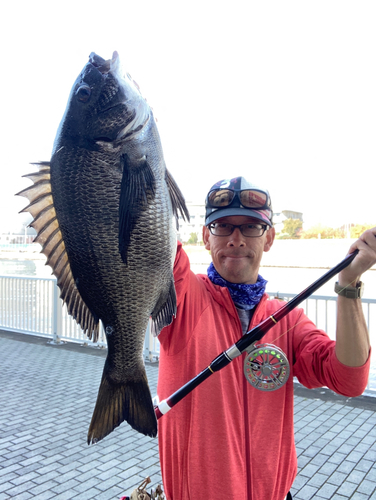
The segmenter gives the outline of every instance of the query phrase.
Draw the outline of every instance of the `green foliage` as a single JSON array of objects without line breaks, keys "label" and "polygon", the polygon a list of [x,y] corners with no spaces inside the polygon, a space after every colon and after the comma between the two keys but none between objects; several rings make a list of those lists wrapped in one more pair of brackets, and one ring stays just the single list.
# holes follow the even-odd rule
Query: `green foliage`
[{"label": "green foliage", "polygon": [[292,219],[290,218],[283,221],[283,228],[282,233],[280,233],[277,237],[277,238],[282,239],[297,239],[300,237],[299,235],[302,229],[302,221],[299,219]]},{"label": "green foliage", "polygon": [[190,232],[190,237],[187,243],[188,244],[197,244],[198,240],[198,238],[197,233],[192,232],[191,234]]},{"label": "green foliage", "polygon": [[333,228],[319,224],[301,232],[300,237],[303,239],[319,239],[317,238],[325,239],[329,239],[338,238],[338,239],[350,237],[351,238],[358,238],[364,231],[375,226],[368,224],[351,224],[350,227],[350,235],[348,230],[349,226],[342,226],[338,228]]},{"label": "green foliage", "polygon": [[344,228],[338,228],[336,229],[319,224],[312,227],[307,230],[301,232],[301,239],[316,239],[320,238],[322,239],[345,238],[345,233]]},{"label": "green foliage", "polygon": [[359,224],[352,226],[350,229],[350,237],[353,238],[359,238],[360,235],[365,231],[374,227],[373,225],[367,224]]}]

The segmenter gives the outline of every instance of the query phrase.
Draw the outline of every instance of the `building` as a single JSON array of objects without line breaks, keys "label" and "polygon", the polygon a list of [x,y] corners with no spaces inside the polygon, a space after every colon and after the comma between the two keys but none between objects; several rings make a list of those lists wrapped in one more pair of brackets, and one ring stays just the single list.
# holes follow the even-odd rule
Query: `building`
[{"label": "building", "polygon": [[[205,205],[202,203],[187,202],[186,204],[190,214],[190,222],[184,221],[180,215],[179,218],[179,222],[178,239],[184,243],[187,243],[193,233],[197,235],[197,242],[202,242],[202,228],[205,222]],[[284,210],[279,212],[274,212],[273,219],[273,223],[277,234],[278,233],[282,232],[284,219],[300,219],[303,223],[303,213],[290,210]]]},{"label": "building", "polygon": [[297,219],[302,221],[303,223],[303,213],[295,211],[289,210],[284,210],[280,212],[274,212],[273,219],[274,226],[276,231],[276,233],[281,233],[283,230],[283,224],[284,220],[289,219]]},{"label": "building", "polygon": [[186,202],[186,204],[190,214],[190,221],[184,221],[180,215],[179,218],[179,223],[178,238],[181,242],[186,243],[190,238],[193,233],[197,235],[197,242],[202,242],[202,229],[204,225],[205,221],[205,205],[201,203]]}]

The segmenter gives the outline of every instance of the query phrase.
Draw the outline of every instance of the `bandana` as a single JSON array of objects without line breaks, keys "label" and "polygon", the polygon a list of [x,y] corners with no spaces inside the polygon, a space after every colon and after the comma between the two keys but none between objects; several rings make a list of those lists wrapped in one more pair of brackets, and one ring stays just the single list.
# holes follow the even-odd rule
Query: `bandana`
[{"label": "bandana", "polygon": [[209,279],[215,284],[223,287],[227,287],[233,301],[237,307],[248,310],[254,308],[260,301],[264,293],[267,282],[259,275],[256,283],[252,284],[238,284],[230,282],[221,277],[214,267],[213,263],[211,263],[207,271]]}]

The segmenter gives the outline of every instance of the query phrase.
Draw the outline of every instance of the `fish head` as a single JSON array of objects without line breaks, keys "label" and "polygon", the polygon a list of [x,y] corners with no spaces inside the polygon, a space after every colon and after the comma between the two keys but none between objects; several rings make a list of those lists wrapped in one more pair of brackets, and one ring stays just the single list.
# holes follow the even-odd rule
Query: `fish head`
[{"label": "fish head", "polygon": [[137,85],[128,74],[123,72],[118,54],[114,52],[111,59],[106,60],[94,53],[90,53],[89,60],[74,83],[69,98],[67,107],[59,127],[54,146],[54,152],[67,144],[88,149],[96,149],[99,144],[112,144],[138,133],[148,121],[152,111],[142,96]]}]

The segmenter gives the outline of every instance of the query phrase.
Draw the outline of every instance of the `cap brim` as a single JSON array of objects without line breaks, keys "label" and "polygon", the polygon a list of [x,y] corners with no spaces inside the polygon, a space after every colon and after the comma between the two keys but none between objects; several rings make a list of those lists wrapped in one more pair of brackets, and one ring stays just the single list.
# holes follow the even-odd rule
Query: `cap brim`
[{"label": "cap brim", "polygon": [[262,222],[267,224],[272,228],[272,224],[268,218],[264,215],[257,211],[252,210],[247,208],[237,207],[227,208],[216,210],[209,215],[206,219],[206,225],[207,225],[216,220],[224,217],[231,216],[243,216],[252,217],[261,221]]}]

